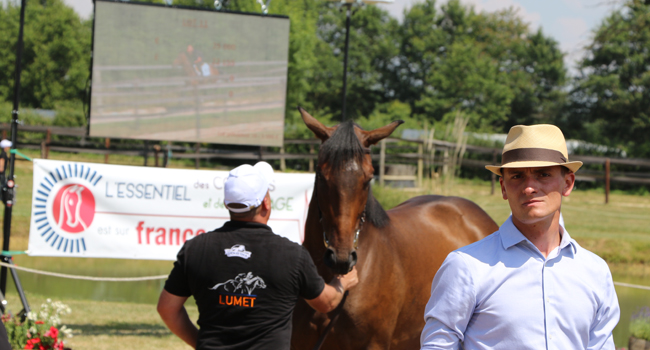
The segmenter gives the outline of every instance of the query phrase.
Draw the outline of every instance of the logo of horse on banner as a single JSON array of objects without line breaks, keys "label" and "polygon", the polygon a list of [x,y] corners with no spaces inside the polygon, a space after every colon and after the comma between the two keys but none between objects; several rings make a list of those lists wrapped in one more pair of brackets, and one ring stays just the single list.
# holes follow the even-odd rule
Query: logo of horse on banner
[{"label": "logo of horse on banner", "polygon": [[95,214],[95,199],[92,190],[103,177],[87,166],[82,164],[65,164],[56,168],[43,178],[35,195],[34,210],[35,223],[42,238],[55,249],[63,252],[80,253],[87,250],[83,235],[92,224]]}]

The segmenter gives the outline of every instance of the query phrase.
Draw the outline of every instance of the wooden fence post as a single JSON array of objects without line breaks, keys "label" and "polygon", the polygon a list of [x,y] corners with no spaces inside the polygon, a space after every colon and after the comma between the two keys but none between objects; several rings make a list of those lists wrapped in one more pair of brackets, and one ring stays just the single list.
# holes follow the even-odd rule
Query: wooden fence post
[{"label": "wooden fence post", "polygon": [[605,204],[608,204],[609,200],[610,188],[610,160],[608,157],[605,162]]},{"label": "wooden fence post", "polygon": [[149,142],[150,141],[146,140],[144,142],[144,149],[143,154],[144,162],[144,166],[147,166],[148,158],[148,150]]},{"label": "wooden fence post", "polygon": [[107,153],[105,155],[105,164],[108,164],[109,156],[108,149],[109,151],[110,145],[110,140],[111,139],[107,138],[105,140],[105,148],[107,151]]},{"label": "wooden fence post", "polygon": [[[497,174],[492,173],[491,178],[491,195],[494,195],[495,191],[496,175]],[[493,152],[493,157],[492,164],[495,165],[496,165],[497,159],[497,152],[496,148]]]},{"label": "wooden fence post", "polygon": [[51,135],[51,131],[48,127],[46,134],[45,140],[42,141],[41,146],[41,158],[46,159],[48,158],[49,154],[49,146]]},{"label": "wooden fence post", "polygon": [[2,130],[2,139],[7,139],[7,130]]},{"label": "wooden fence post", "polygon": [[[310,172],[314,172],[314,162],[313,158],[310,157],[309,160],[309,167],[308,171]],[[315,145],[311,144],[309,146],[309,155],[314,154],[315,150],[314,151],[314,146]]]},{"label": "wooden fence post", "polygon": [[380,186],[384,186],[385,161],[386,140],[382,139],[380,143],[380,155],[379,176],[379,180]]},{"label": "wooden fence post", "polygon": [[417,171],[418,181],[417,179],[418,184],[418,188],[422,188],[423,174],[423,167],[424,169],[423,162],[423,144],[419,142],[418,147],[418,154]]},{"label": "wooden fence post", "polygon": [[285,150],[284,145],[280,148],[280,155],[281,153],[280,160],[280,170],[284,172],[285,170],[286,172],[286,163],[284,155],[285,154]]},{"label": "wooden fence post", "polygon": [[449,171],[449,164],[450,160],[449,153],[449,148],[447,147],[444,149],[443,158],[444,156],[443,161],[442,174],[445,176],[447,176]]},{"label": "wooden fence post", "polygon": [[159,166],[159,153],[161,150],[161,148],[159,144],[157,144],[153,146],[154,152],[154,166],[157,167]]}]

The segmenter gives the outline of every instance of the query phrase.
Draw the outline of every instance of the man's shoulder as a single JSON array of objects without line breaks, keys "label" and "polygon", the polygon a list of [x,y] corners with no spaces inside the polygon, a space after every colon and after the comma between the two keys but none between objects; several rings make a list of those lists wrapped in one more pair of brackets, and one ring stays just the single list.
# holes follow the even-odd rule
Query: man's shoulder
[{"label": "man's shoulder", "polygon": [[609,266],[605,260],[596,254],[588,250],[581,246],[578,242],[571,238],[571,243],[575,248],[575,254],[576,260],[583,264],[588,268],[595,270],[606,271],[609,273]]},{"label": "man's shoulder", "polygon": [[502,247],[502,243],[499,230],[498,230],[478,241],[457,249],[455,252],[464,256],[475,258],[479,258],[485,256],[494,255],[494,254],[498,248]]},{"label": "man's shoulder", "polygon": [[498,230],[480,240],[457,249],[448,254],[445,261],[445,265],[455,268],[468,269],[473,271],[486,264],[492,264],[498,255],[497,251],[502,245]]}]

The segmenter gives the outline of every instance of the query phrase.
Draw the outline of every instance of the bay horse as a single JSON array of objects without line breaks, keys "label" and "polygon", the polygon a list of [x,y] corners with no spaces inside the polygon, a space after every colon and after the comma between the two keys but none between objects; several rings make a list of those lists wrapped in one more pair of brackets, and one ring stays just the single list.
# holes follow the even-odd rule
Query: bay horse
[{"label": "bay horse", "polygon": [[[307,126],[322,142],[319,153],[315,184],[306,222],[304,245],[309,252],[321,276],[328,282],[337,274],[345,274],[356,264],[360,283],[351,290],[335,324],[323,344],[322,349],[339,350],[368,349],[419,349],[419,338],[424,325],[424,308],[430,296],[431,281],[449,252],[478,240],[499,229],[497,225],[476,203],[461,198],[429,195],[414,197],[386,212],[373,196],[369,186],[374,174],[369,147],[387,137],[403,122],[397,121],[371,131],[366,131],[349,121],[333,127],[326,127],[299,107],[303,120]],[[333,312],[325,315],[317,312],[301,299],[296,306],[293,316],[292,350],[311,350],[333,316]]]}]

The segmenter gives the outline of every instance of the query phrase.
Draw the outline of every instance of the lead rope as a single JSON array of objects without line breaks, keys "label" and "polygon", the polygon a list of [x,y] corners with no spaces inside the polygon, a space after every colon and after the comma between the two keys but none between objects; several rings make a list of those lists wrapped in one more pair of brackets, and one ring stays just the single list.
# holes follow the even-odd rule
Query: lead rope
[{"label": "lead rope", "polygon": [[329,324],[328,324],[316,343],[313,350],[320,350],[327,336],[333,327],[335,323],[338,319],[343,308],[348,295],[348,291],[346,291],[340,303],[337,307],[333,312],[333,316]]}]

